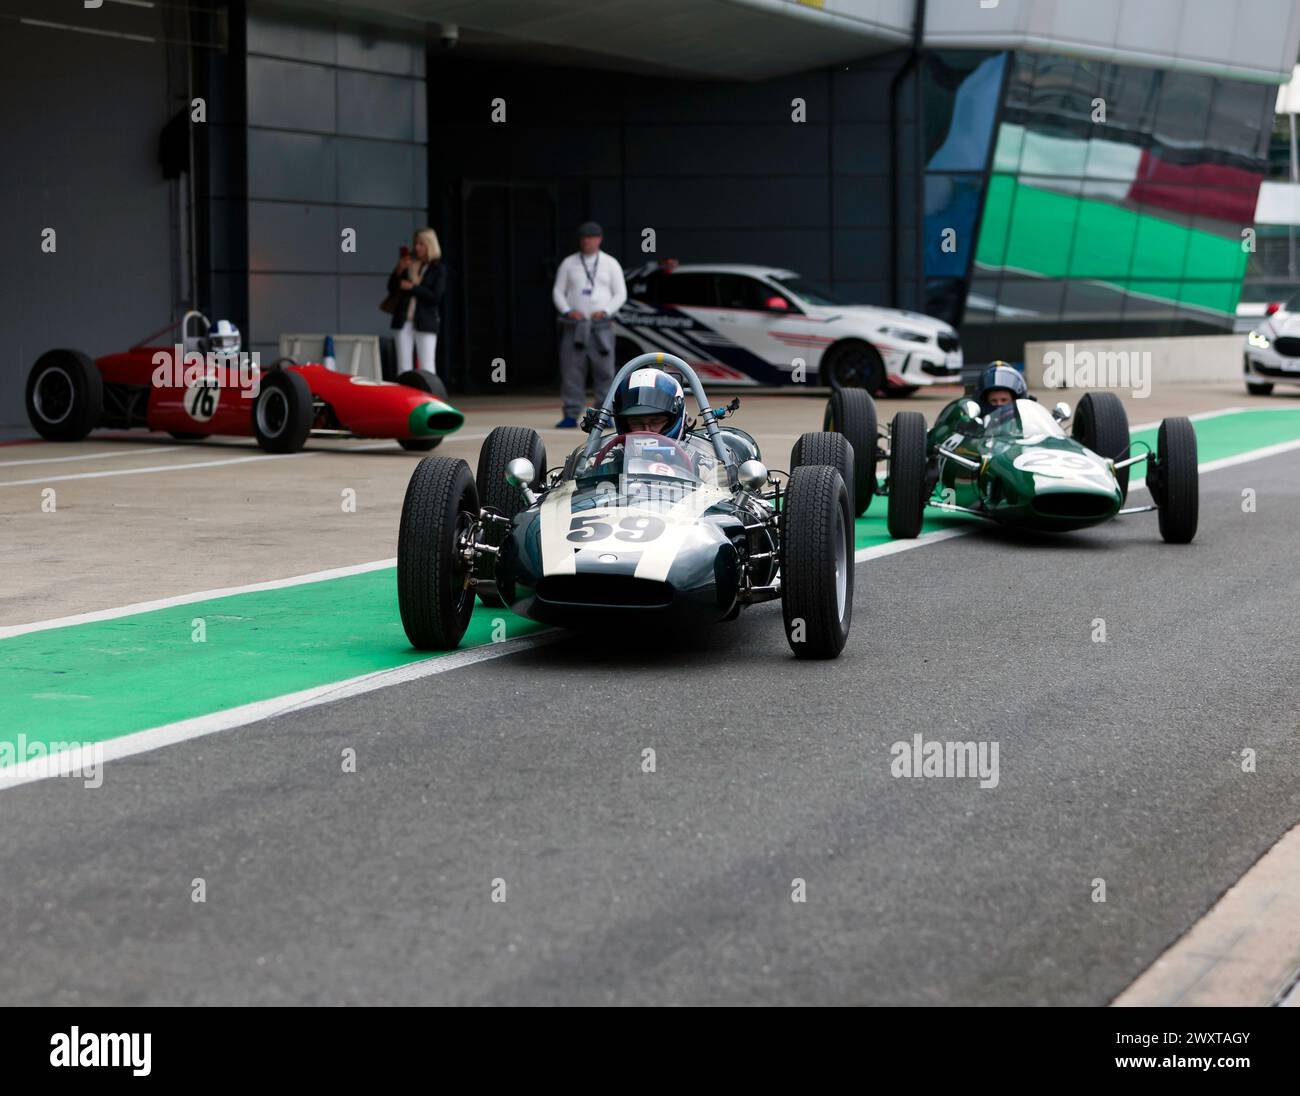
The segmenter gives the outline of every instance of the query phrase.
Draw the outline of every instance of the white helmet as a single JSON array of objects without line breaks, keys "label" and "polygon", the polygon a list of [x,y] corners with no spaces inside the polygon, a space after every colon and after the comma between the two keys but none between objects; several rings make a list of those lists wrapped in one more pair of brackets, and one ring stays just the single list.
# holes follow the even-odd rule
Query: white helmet
[{"label": "white helmet", "polygon": [[241,348],[241,335],[239,329],[230,321],[222,319],[213,324],[207,335],[209,349],[216,354],[227,355],[237,354]]}]

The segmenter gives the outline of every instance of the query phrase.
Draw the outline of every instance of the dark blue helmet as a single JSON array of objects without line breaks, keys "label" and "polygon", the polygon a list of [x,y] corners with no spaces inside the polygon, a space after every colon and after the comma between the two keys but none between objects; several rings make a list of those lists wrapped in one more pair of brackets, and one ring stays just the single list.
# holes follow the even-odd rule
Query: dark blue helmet
[{"label": "dark blue helmet", "polygon": [[660,434],[679,441],[685,430],[685,403],[683,389],[678,381],[663,370],[648,367],[635,370],[619,385],[614,404],[615,424],[619,434],[628,432],[628,417],[646,415],[667,416],[669,421]]},{"label": "dark blue helmet", "polygon": [[1008,389],[1015,400],[1028,398],[1028,389],[1022,374],[1004,361],[994,361],[982,373],[980,377],[978,397],[983,413],[989,412],[988,394],[995,389]]}]

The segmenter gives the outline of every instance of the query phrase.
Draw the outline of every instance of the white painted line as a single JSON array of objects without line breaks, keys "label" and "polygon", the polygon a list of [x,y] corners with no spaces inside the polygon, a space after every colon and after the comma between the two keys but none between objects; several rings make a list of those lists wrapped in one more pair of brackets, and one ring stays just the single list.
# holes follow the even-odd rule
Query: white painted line
[{"label": "white painted line", "polygon": [[42,458],[5,461],[0,461],[0,467],[5,467],[119,458],[174,451],[183,447],[177,446],[136,449],[132,451],[118,450],[107,452],[93,452],[80,455],[51,458]]},{"label": "white painted line", "polygon": [[982,527],[978,520],[972,520],[967,527],[938,530],[923,534],[914,539],[900,540],[893,540],[877,545],[858,550],[855,554],[855,562],[861,562],[894,554],[915,548],[964,535]]},{"label": "white painted line", "polygon": [[396,567],[396,557],[256,583],[208,590],[30,623],[0,627],[0,640],[66,626],[104,621],[196,602],[242,594],[274,590]]},{"label": "white painted line", "polygon": [[13,481],[0,481],[0,487],[6,487],[22,485],[45,484],[56,482],[185,470],[310,456],[320,451],[302,451],[297,453],[281,454],[267,454],[210,461],[185,462],[176,464],[138,468],[92,472]]},{"label": "white painted line", "polygon": [[[68,481],[214,467],[297,457],[307,457],[328,453],[334,454],[392,449],[400,452],[396,439],[357,445],[349,445],[338,448],[315,448],[287,454],[262,454],[216,460],[185,462],[175,464],[116,470],[101,471],[13,481],[0,481],[0,487],[40,484]],[[107,456],[128,456],[136,453],[113,453],[26,461],[0,462],[0,466],[42,463],[89,459]],[[448,435],[445,440],[470,441],[486,439],[486,434],[454,435]],[[161,452],[183,449],[194,451],[192,446],[137,450],[138,453]],[[553,432],[545,429],[543,433]]]},{"label": "white painted line", "polygon": [[[1219,417],[1230,414],[1272,410],[1291,410],[1300,411],[1300,408],[1246,407],[1229,407],[1210,411],[1191,414],[1185,417],[1192,421],[1202,421]],[[1156,429],[1163,420],[1154,420],[1154,421],[1131,425],[1129,431],[1134,432],[1139,430]]]},{"label": "white painted line", "polygon": [[1300,449],[1300,440],[1277,444],[1234,456],[1222,458],[1199,465],[1199,471],[1203,473],[1254,461],[1289,451]]},{"label": "white painted line", "polygon": [[[540,646],[562,638],[562,632],[547,631],[532,635],[429,658],[400,667],[376,672],[337,682],[114,738],[99,744],[101,761],[115,760],[269,719],[277,716],[442,673]],[[82,754],[83,746],[76,750],[62,751],[0,769],[0,790],[51,778],[61,770],[57,759],[66,754]]]}]

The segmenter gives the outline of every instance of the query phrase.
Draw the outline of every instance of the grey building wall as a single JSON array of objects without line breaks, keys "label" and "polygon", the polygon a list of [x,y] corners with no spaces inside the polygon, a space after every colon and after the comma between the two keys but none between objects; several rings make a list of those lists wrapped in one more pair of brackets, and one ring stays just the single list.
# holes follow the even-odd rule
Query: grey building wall
[{"label": "grey building wall", "polygon": [[[384,334],[389,318],[377,309],[398,251],[427,220],[426,100],[423,35],[366,28],[300,11],[255,6],[247,16],[247,198],[249,343],[269,361],[277,354],[280,334],[295,331]],[[342,251],[342,232],[349,227],[356,232],[356,253]]]},{"label": "grey building wall", "polygon": [[[24,392],[27,373],[38,354],[54,347],[73,347],[95,356],[124,348],[167,323],[172,311],[173,264],[171,220],[174,185],[163,179],[157,158],[159,133],[172,112],[166,93],[166,58],[163,45],[34,27],[5,18],[0,23],[0,133],[4,134],[5,160],[0,179],[0,426],[25,425]],[[161,35],[161,14],[139,8],[136,25]],[[49,255],[41,251],[41,231],[47,226],[57,230],[57,251]],[[0,15],[32,14],[31,5],[0,0]]]}]

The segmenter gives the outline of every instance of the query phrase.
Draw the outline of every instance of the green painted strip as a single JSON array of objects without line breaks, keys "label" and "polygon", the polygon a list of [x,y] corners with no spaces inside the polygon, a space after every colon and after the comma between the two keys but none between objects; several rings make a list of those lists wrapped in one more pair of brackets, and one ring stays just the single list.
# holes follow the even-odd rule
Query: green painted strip
[{"label": "green painted strip", "polygon": [[[0,743],[14,743],[21,732],[29,741],[90,743],[430,658],[410,648],[402,631],[396,601],[395,572],[389,569],[269,591],[246,593],[0,640],[0,695],[6,699]],[[1300,410],[1272,409],[1224,416],[1196,422],[1202,463],[1300,438]],[[504,622],[504,637],[511,638],[540,630],[540,626],[505,611],[477,609],[462,648],[490,643],[496,619]],[[858,549],[888,542],[884,498],[877,498],[855,529]],[[937,513],[924,524],[929,532],[973,520]],[[205,621],[206,642],[193,642],[194,620]],[[1155,445],[1155,430],[1137,432],[1135,438]],[[0,749],[1,760],[13,751]]]},{"label": "green painted strip", "polygon": [[[1228,414],[1202,420],[1193,420],[1198,442],[1198,460],[1202,464],[1270,446],[1300,439],[1300,409],[1280,408]],[[1155,448],[1157,440],[1157,428],[1134,432],[1134,441],[1143,441]],[[1140,465],[1134,467],[1136,475],[1145,476],[1144,466]]]},{"label": "green painted strip", "polygon": [[[0,641],[0,694],[5,697],[5,717],[0,742],[14,742],[20,731],[30,740],[90,743],[426,659],[430,655],[413,650],[405,638],[398,611],[394,568],[269,591],[234,595],[114,619],[37,632]],[[464,641],[467,647],[492,642],[494,620],[503,620],[505,639],[540,630],[541,626],[505,611],[479,607]],[[193,620],[205,621],[206,642],[193,642]]]}]

